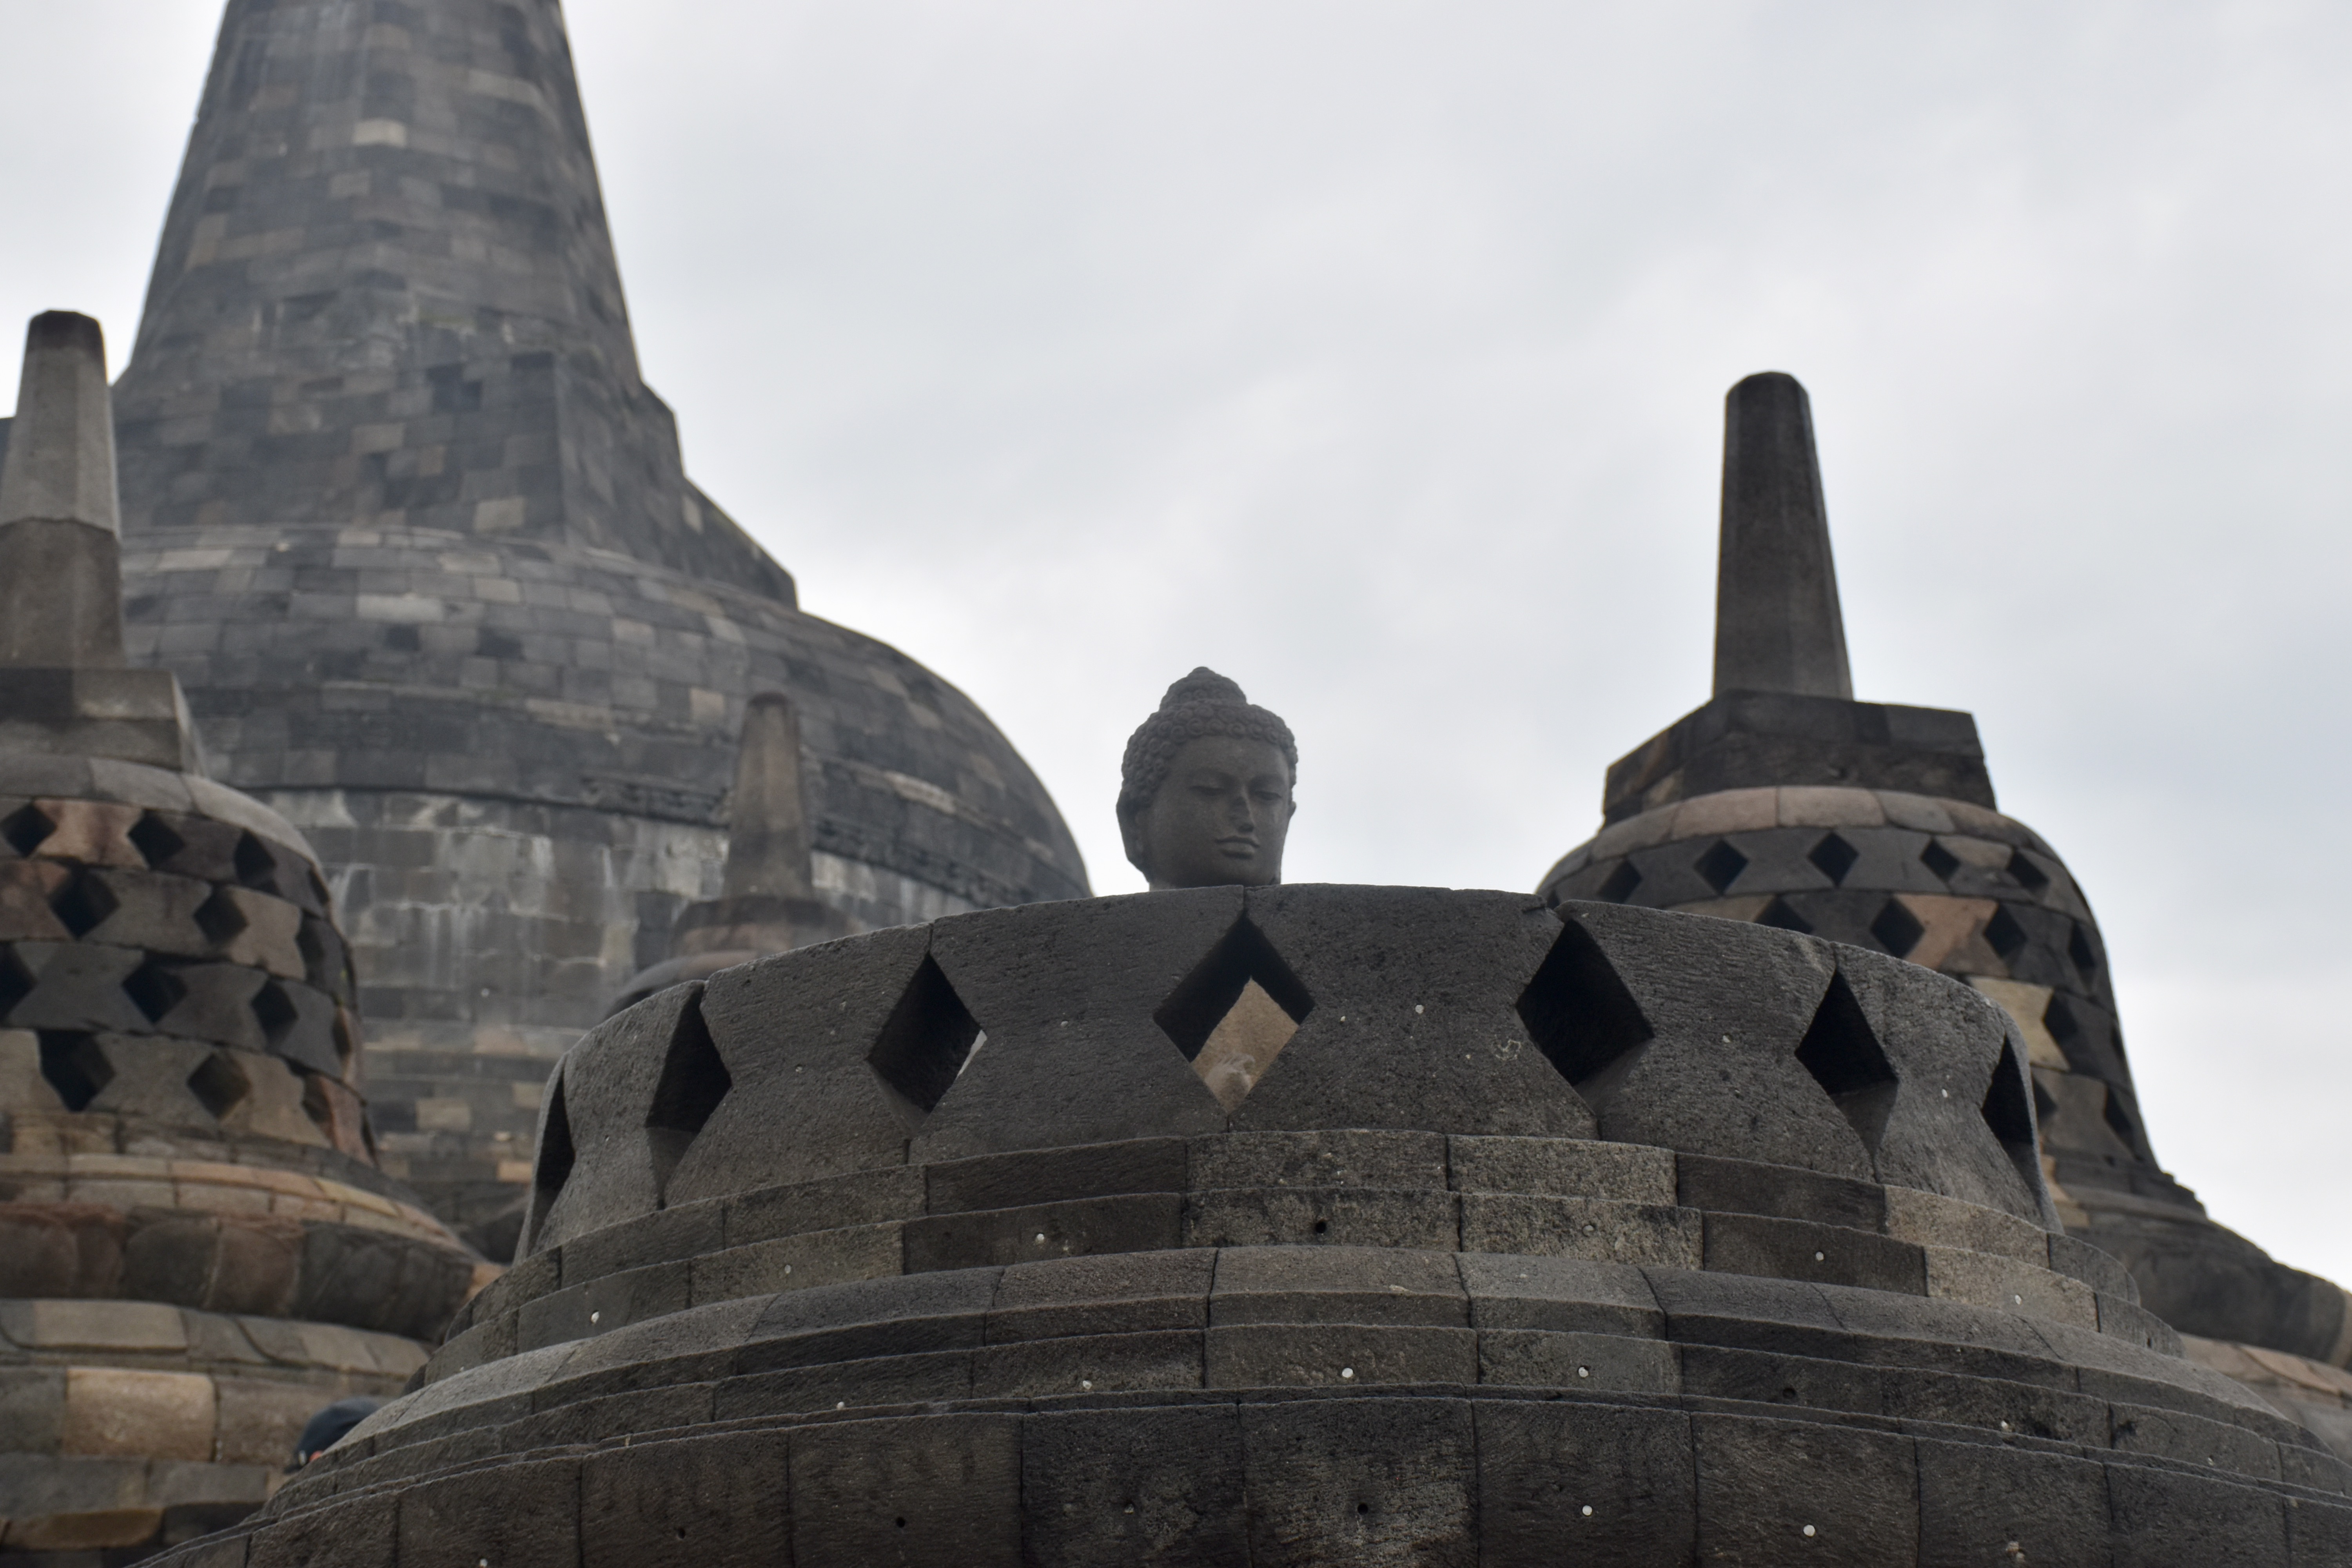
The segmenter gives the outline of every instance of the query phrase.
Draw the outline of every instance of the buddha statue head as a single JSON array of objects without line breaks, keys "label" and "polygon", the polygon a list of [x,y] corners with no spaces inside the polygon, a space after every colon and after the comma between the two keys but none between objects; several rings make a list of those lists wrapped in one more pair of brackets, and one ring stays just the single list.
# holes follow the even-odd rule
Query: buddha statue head
[{"label": "buddha statue head", "polygon": [[1249,704],[1236,682],[1202,667],[1171,686],[1158,709],[1130,738],[1124,755],[1118,812],[1125,852],[1155,890],[1225,885],[1266,886],[1279,883],[1286,831],[1295,812],[1296,742],[1288,727],[1276,714]]}]

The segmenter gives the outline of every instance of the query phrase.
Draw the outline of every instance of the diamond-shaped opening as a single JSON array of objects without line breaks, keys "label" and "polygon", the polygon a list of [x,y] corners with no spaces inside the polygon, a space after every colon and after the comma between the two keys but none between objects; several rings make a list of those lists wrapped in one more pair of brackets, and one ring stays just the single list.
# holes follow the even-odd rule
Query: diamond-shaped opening
[{"label": "diamond-shaped opening", "polygon": [[188,1088],[215,1121],[222,1120],[251,1093],[252,1085],[247,1074],[228,1052],[216,1051],[205,1058],[185,1080]]},{"label": "diamond-shaped opening", "polygon": [[0,835],[19,856],[30,856],[56,831],[56,822],[35,805],[28,803],[0,821]]},{"label": "diamond-shaped opening", "polygon": [[1570,919],[1515,1005],[1532,1042],[1599,1118],[1630,1073],[1655,1033],[1591,932]]},{"label": "diamond-shaped opening", "polygon": [[37,981],[15,952],[13,946],[0,947],[0,1021],[33,991]]},{"label": "diamond-shaped opening", "polygon": [[1921,850],[1918,857],[1920,862],[1940,879],[1948,881],[1960,867],[1961,861],[1937,840],[1931,838]]},{"label": "diamond-shaped opening", "polygon": [[88,1033],[43,1031],[37,1036],[41,1074],[61,1098],[68,1110],[80,1111],[87,1109],[114,1079],[115,1072],[92,1035]]},{"label": "diamond-shaped opening", "polygon": [[322,1075],[298,1070],[297,1075],[302,1083],[302,1107],[306,1114],[321,1131],[327,1134],[331,1142],[334,1123],[334,1108],[331,1096]]},{"label": "diamond-shaped opening", "polygon": [[235,868],[239,882],[253,889],[274,894],[278,892],[277,879],[278,868],[275,854],[251,831],[240,835],[234,858]]},{"label": "diamond-shaped opening", "polygon": [[866,1060],[896,1100],[910,1128],[920,1124],[954,1082],[980,1038],[980,1028],[932,958],[926,956],[884,1026]]},{"label": "diamond-shaped opening", "polygon": [[244,931],[247,923],[247,917],[225,888],[217,888],[194,912],[194,921],[207,941],[216,946],[228,942]]},{"label": "diamond-shaped opening", "polygon": [[185,997],[187,989],[184,980],[171,967],[151,957],[121,983],[122,989],[150,1023],[158,1023]]},{"label": "diamond-shaped opening", "polygon": [[1756,922],[1801,934],[1810,933],[1814,927],[1780,897],[1776,896],[1755,918]]},{"label": "diamond-shaped opening", "polygon": [[1236,1110],[1314,1007],[1313,998],[1247,917],[1238,921],[1155,1012],[1154,1019],[1192,1065],[1195,1073],[1228,1112]]},{"label": "diamond-shaped opening", "polygon": [[1695,868],[1718,894],[1725,892],[1748,865],[1748,858],[1725,839],[1718,838],[1695,861]]},{"label": "diamond-shaped opening", "polygon": [[1981,1117],[2031,1190],[2039,1190],[2041,1176],[2036,1134],[2036,1107],[2046,1116],[2055,1104],[2036,1083],[2029,1101],[2026,1077],[2020,1068],[2015,1052],[2004,1044],[1981,1107]]},{"label": "diamond-shaped opening", "polygon": [[1598,897],[1604,901],[1622,904],[1627,901],[1643,880],[1643,876],[1629,859],[1620,862],[1603,881],[1598,890]]},{"label": "diamond-shaped opening", "polygon": [[297,948],[304,964],[305,974],[311,984],[323,990],[335,991],[341,977],[336,971],[341,967],[336,962],[338,945],[327,922],[315,916],[304,915],[297,937]]},{"label": "diamond-shaped opening", "polygon": [[102,879],[88,869],[80,869],[53,895],[49,901],[53,912],[74,937],[79,938],[98,926],[119,909],[119,901]]},{"label": "diamond-shaped opening", "polygon": [[150,812],[143,815],[126,835],[150,868],[161,868],[186,847],[185,838],[156,814]]},{"label": "diamond-shaped opening", "polygon": [[663,1191],[694,1138],[699,1133],[732,1085],[731,1078],[716,1048],[696,999],[680,1012],[646,1121],[658,1184]]},{"label": "diamond-shaped opening", "polygon": [[2116,1086],[2108,1085],[2105,1091],[2102,1118],[2126,1147],[2137,1155],[2140,1151],[2139,1134],[2134,1120],[2123,1105],[2120,1094]]},{"label": "diamond-shaped opening", "polygon": [[2082,1027],[2073,1010],[2062,996],[2053,994],[2044,1010],[2042,1022],[2053,1039],[2063,1047],[2069,1046],[2083,1035]]},{"label": "diamond-shaped opening", "polygon": [[1895,1099],[1899,1079],[1843,975],[1833,975],[1795,1056],[1835,1103],[1874,1157]]},{"label": "diamond-shaped opening", "polygon": [[546,1215],[568,1181],[577,1159],[565,1102],[564,1083],[559,1074],[551,1091],[543,1131],[536,1153],[533,1180],[539,1225],[543,1227]]},{"label": "diamond-shaped opening", "polygon": [[1900,900],[1889,898],[1869,926],[1870,934],[1889,953],[1899,958],[1907,957],[1926,933],[1926,926]]},{"label": "diamond-shaped opening", "polygon": [[2027,932],[2005,906],[1998,908],[1984,928],[1984,935],[1989,944],[1997,954],[2005,961],[2012,957],[2025,946],[2029,939]]},{"label": "diamond-shaped opening", "polygon": [[1842,884],[1844,877],[1860,857],[1860,851],[1835,832],[1825,835],[1809,852],[1807,858],[1834,884]]},{"label": "diamond-shaped opening", "polygon": [[264,984],[255,994],[250,1006],[270,1048],[274,1050],[280,1047],[299,1019],[299,1010],[280,984],[273,980]]},{"label": "diamond-shaped opening", "polygon": [[2051,878],[2021,850],[2013,850],[2007,868],[2011,877],[2028,890],[2038,895],[2049,886]]},{"label": "diamond-shaped opening", "polygon": [[2095,973],[2097,967],[2097,954],[2086,931],[2080,922],[2074,922],[2067,948],[2069,956],[2075,967],[2087,977]]},{"label": "diamond-shaped opening", "polygon": [[332,1026],[332,1041],[338,1060],[344,1071],[344,1075],[348,1079],[352,1063],[358,1051],[358,1041],[355,1036],[355,1027],[351,1013],[339,1005]]}]

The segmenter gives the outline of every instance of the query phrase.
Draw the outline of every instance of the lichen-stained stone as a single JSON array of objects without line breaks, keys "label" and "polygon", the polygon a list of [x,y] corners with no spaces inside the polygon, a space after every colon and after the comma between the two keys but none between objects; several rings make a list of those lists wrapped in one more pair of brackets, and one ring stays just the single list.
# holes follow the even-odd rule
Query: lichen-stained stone
[{"label": "lichen-stained stone", "polygon": [[1732,924],[1686,917],[1679,921],[1633,921],[1624,910],[1582,903],[1561,912],[1591,932],[1639,1008],[1652,1036],[1606,1104],[1601,1131],[1612,1141],[1658,1144],[1863,1178],[1871,1175],[1868,1151],[1821,1087],[1798,1062],[1798,1049],[1835,971],[1830,951],[1785,933],[1751,934]]},{"label": "lichen-stained stone", "polygon": [[921,1159],[940,1159],[1052,1143],[1089,1142],[1155,1132],[1202,1132],[1223,1125],[1224,1114],[1156,1016],[1242,918],[1240,889],[1205,889],[990,911],[935,927],[932,957],[987,1039],[916,1134],[914,1147]]}]

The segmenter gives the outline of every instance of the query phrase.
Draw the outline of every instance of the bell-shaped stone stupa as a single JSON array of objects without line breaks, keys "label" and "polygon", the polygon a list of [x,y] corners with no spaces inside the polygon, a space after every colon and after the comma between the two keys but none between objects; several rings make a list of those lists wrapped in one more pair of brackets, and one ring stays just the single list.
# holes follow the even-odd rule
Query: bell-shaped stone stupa
[{"label": "bell-shaped stone stupa", "polygon": [[205,777],[173,676],[124,664],[111,422],[99,323],[55,311],[32,321],[19,402],[0,455],[0,1562],[115,1563],[236,1520],[266,1500],[310,1415],[339,1397],[395,1394],[487,1268],[378,1167],[359,1087],[353,979],[319,868],[301,834],[269,808]]},{"label": "bell-shaped stone stupa", "polygon": [[2050,1186],[2067,1229],[2125,1261],[2148,1306],[2181,1332],[2216,1342],[2198,1352],[2251,1378],[2352,1454],[2352,1321],[2344,1290],[2278,1262],[2207,1217],[2195,1197],[2157,1163],[2133,1089],[2105,946],[2085,896],[2049,844],[1999,810],[1970,714],[1853,700],[1808,397],[1791,376],[1765,373],[1741,381],[1727,395],[1713,698],[1608,769],[1601,834],[1563,858],[1542,880],[1545,896],[1722,915],[1875,949],[1958,978],[2006,1008],[2030,1053]]}]

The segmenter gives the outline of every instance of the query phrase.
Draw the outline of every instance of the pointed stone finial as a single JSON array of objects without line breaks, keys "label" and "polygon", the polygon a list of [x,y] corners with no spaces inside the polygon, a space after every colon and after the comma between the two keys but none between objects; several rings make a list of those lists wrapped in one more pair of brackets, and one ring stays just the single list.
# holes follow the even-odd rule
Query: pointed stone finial
[{"label": "pointed stone finial", "polygon": [[1768,371],[1739,381],[1727,395],[1713,691],[1763,691],[1852,700],[1852,685],[1809,401],[1802,385],[1787,374]]},{"label": "pointed stone finial", "polygon": [[756,897],[808,900],[814,896],[809,829],[803,787],[801,742],[796,712],[787,696],[769,691],[749,699],[742,727],[730,810],[730,826],[722,896],[728,900]]},{"label": "pointed stone finial", "polygon": [[0,473],[0,665],[58,668],[121,667],[124,662],[113,424],[100,326],[95,320],[74,312],[48,311],[34,318],[28,329],[19,398]]}]

